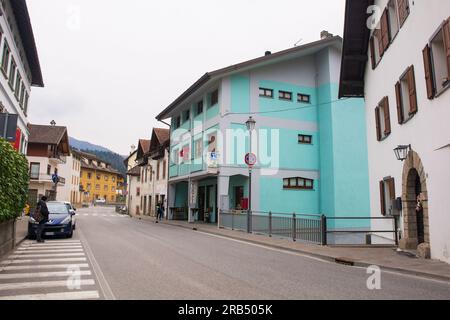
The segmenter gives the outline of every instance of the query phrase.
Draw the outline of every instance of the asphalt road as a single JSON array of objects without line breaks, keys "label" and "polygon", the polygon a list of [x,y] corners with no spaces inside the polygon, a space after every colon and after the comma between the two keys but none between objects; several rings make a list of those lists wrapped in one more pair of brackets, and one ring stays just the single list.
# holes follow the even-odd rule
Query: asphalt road
[{"label": "asphalt road", "polygon": [[[113,208],[97,208],[79,210],[77,216],[77,229],[74,240],[80,239],[84,252],[88,259],[89,267],[95,280],[95,288],[81,288],[81,292],[92,292],[97,290],[99,299],[248,299],[446,299],[450,299],[450,283],[387,272],[381,274],[381,290],[368,290],[367,285],[368,274],[366,269],[340,265],[274,249],[198,232],[190,230],[122,216],[115,214]],[[0,286],[3,281],[1,275],[5,272],[0,270]]]}]

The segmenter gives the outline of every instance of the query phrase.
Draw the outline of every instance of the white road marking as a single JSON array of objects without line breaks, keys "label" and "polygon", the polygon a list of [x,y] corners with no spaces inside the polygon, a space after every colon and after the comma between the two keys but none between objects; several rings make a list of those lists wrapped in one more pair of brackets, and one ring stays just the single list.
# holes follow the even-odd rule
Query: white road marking
[{"label": "white road marking", "polygon": [[79,268],[89,268],[89,266],[86,262],[86,264],[59,264],[37,265],[17,266],[10,266],[0,267],[0,271],[5,270],[5,271],[18,270],[24,270],[45,269],[64,269],[76,267]]},{"label": "white road marking", "polygon": [[88,216],[90,214],[83,214],[84,216]]},{"label": "white road marking", "polygon": [[53,250],[29,250],[17,252],[15,252],[25,257],[31,254],[36,254],[55,253],[62,253],[66,252],[68,253],[83,252],[83,249],[70,249],[64,250],[57,249]]},{"label": "white road marking", "polygon": [[[45,272],[27,273],[5,274],[0,274],[0,280],[11,279],[31,278],[35,278],[56,277],[63,277],[70,276],[74,273],[72,272],[65,271],[61,272]],[[91,271],[80,271],[77,275],[84,276],[89,276],[92,274]]]},{"label": "white road marking", "polygon": [[61,254],[39,254],[19,255],[12,255],[8,257],[11,259],[30,258],[38,258],[43,257],[41,258],[47,257],[45,258],[56,257],[67,257],[84,256],[84,253],[66,253],[68,254],[63,253]]},{"label": "white road marking", "polygon": [[5,260],[1,262],[0,261],[0,265],[20,264],[31,263],[42,263],[63,262],[82,262],[87,261],[87,258],[58,258],[54,259],[50,258],[51,259],[31,259],[11,260]]},{"label": "white road marking", "polygon": [[98,291],[81,291],[77,292],[73,292],[53,293],[43,294],[27,295],[23,295],[4,297],[0,297],[0,300],[79,300],[94,299],[98,299],[99,295]]},{"label": "white road marking", "polygon": [[[34,282],[16,283],[12,283],[0,284],[0,291],[13,290],[23,289],[46,288],[66,287],[67,285],[67,280],[62,280],[64,281],[54,281]],[[80,280],[80,286],[88,286],[95,285],[95,281],[92,279],[83,279],[85,280]]]},{"label": "white road marking", "polygon": [[17,251],[32,251],[47,250],[56,249],[54,250],[67,249],[82,249],[82,248],[81,244],[80,246],[53,246],[39,247],[31,246],[25,247],[21,247],[17,248]]}]

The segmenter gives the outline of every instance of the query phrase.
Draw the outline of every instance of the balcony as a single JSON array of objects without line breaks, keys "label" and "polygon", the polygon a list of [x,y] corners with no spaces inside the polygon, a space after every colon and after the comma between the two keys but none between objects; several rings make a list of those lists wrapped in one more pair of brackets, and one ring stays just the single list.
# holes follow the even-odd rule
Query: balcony
[{"label": "balcony", "polygon": [[57,153],[53,153],[49,152],[48,158],[52,161],[58,164],[65,164],[67,161],[67,157]]},{"label": "balcony", "polygon": [[[52,176],[53,175],[45,174],[36,174],[30,173],[30,180],[42,183],[52,183],[53,185]],[[59,186],[64,186],[66,182],[66,179],[62,177],[59,177],[58,187]]]}]

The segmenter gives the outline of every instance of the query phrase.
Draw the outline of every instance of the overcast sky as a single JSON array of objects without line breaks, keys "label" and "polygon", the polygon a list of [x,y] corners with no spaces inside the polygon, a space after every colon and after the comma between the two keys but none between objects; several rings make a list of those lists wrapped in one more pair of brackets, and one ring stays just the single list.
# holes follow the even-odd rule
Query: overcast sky
[{"label": "overcast sky", "polygon": [[168,105],[204,73],[263,55],[266,50],[274,52],[292,47],[299,39],[303,43],[319,40],[320,31],[325,30],[342,36],[345,0],[176,0],[153,1],[142,0],[27,0],[39,54],[45,84],[45,88],[33,88],[30,103],[30,122],[38,124],[47,124],[54,119],[58,125],[67,125],[70,136],[104,146],[122,154],[128,154],[132,144],[136,144],[139,138],[149,138],[153,127],[166,127],[155,120],[155,116]]}]

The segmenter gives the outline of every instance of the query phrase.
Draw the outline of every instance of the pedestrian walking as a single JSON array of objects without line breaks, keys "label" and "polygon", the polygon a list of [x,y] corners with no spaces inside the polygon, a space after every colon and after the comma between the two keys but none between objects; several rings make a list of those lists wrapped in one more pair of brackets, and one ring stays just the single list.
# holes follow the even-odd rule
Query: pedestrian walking
[{"label": "pedestrian walking", "polygon": [[163,218],[164,212],[164,208],[162,203],[160,201],[157,206],[157,221],[161,221]]},{"label": "pedestrian walking", "polygon": [[49,216],[49,212],[46,203],[48,199],[46,196],[43,196],[39,202],[38,202],[35,214],[35,218],[38,223],[39,223],[37,228],[36,237],[37,242],[40,243],[45,242],[42,238],[42,233],[45,227],[45,225],[48,221]]}]

